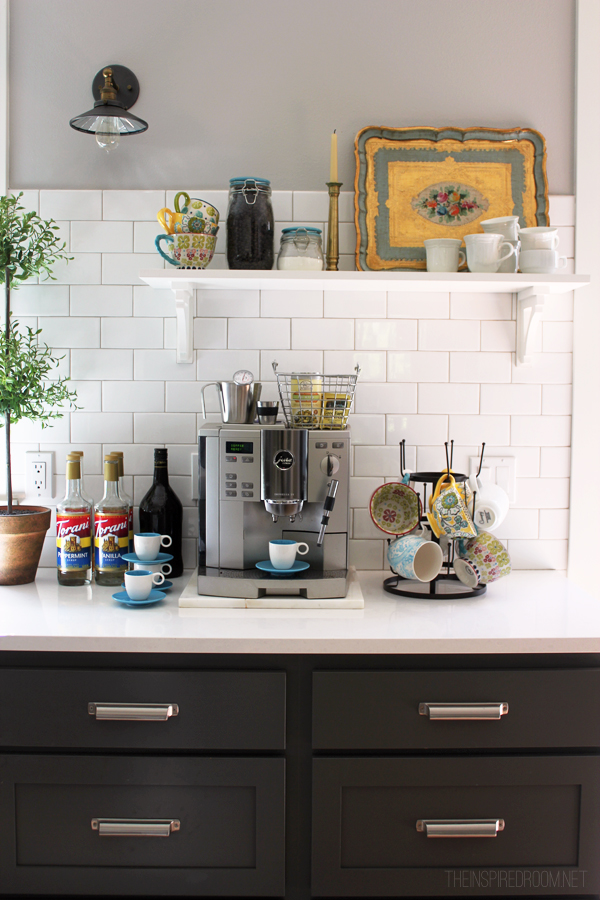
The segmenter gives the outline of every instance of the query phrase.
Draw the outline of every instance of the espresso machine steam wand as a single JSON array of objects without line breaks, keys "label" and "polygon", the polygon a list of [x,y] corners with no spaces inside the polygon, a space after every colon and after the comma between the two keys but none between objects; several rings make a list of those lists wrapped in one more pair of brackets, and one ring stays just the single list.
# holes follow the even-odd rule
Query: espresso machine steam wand
[{"label": "espresso machine steam wand", "polygon": [[319,535],[317,541],[317,546],[322,546],[326,529],[328,525],[330,515],[334,507],[337,490],[339,485],[339,481],[333,479],[328,485],[328,492],[324,501],[323,514],[320,527]]}]

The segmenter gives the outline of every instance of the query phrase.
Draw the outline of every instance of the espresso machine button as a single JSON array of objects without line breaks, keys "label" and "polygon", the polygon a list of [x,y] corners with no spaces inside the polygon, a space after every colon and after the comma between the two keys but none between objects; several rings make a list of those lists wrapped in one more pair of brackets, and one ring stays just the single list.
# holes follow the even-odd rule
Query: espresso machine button
[{"label": "espresso machine button", "polygon": [[242,462],[245,463],[252,463],[254,460],[254,458],[252,457],[242,457]]},{"label": "espresso machine button", "polygon": [[226,481],[226,488],[237,488],[237,482],[235,481]]},{"label": "espresso machine button", "polygon": [[252,497],[254,496],[253,491],[242,491],[241,494],[242,497]]},{"label": "espresso machine button", "polygon": [[237,478],[237,474],[235,473],[227,473],[225,477],[229,480],[236,480]]},{"label": "espresso machine button", "polygon": [[342,442],[333,442],[332,444],[332,448],[335,449],[343,449],[344,445],[344,443]]},{"label": "espresso machine button", "polygon": [[229,462],[235,462],[237,461],[237,457],[235,456],[226,456],[226,461]]},{"label": "espresso machine button", "polygon": [[[320,441],[315,443],[315,447],[318,449],[326,449],[328,446],[327,442]],[[336,446],[335,444],[332,446]]]},{"label": "espresso machine button", "polygon": [[339,459],[331,454],[327,454],[321,461],[320,465],[321,471],[329,477],[330,477],[338,472],[340,466]]},{"label": "espresso machine button", "polygon": [[242,482],[242,485],[241,485],[243,489],[253,489],[254,485],[253,483],[249,482]]},{"label": "espresso machine button", "polygon": [[226,490],[225,493],[226,497],[236,497],[237,495],[237,491],[235,490]]}]

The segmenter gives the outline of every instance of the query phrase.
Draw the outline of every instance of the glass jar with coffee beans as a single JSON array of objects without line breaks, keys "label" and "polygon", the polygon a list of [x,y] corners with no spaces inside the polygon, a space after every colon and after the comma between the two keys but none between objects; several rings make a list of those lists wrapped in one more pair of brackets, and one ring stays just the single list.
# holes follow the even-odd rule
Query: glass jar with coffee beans
[{"label": "glass jar with coffee beans", "polygon": [[269,270],[273,267],[274,257],[274,220],[271,202],[271,193],[270,180],[247,177],[230,178],[229,200],[226,225],[227,237],[227,260],[230,269],[258,269]]}]

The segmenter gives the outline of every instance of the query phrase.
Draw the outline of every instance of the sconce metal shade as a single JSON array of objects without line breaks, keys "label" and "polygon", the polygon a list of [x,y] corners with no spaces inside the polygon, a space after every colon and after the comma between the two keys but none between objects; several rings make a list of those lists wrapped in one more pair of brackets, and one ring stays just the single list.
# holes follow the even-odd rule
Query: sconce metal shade
[{"label": "sconce metal shade", "polygon": [[72,118],[69,123],[72,128],[81,132],[96,135],[100,122],[109,117],[113,119],[120,135],[140,134],[148,129],[148,123],[132,114],[127,112],[139,97],[139,83],[133,72],[124,66],[112,65],[99,71],[95,76],[92,88],[93,94],[96,101],[93,108]]}]

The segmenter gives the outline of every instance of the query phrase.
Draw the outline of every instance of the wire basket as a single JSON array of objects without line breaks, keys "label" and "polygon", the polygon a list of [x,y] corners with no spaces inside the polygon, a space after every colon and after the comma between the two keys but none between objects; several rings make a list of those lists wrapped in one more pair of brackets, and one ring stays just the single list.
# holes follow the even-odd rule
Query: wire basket
[{"label": "wire basket", "polygon": [[320,373],[277,373],[278,363],[274,360],[272,364],[277,380],[278,390],[286,424],[290,428],[308,428],[322,430],[341,430],[346,428],[349,415],[353,407],[355,390],[361,366],[356,365],[354,375],[324,375]]}]

